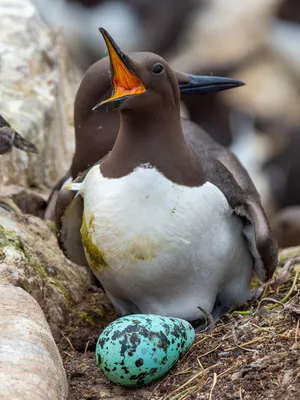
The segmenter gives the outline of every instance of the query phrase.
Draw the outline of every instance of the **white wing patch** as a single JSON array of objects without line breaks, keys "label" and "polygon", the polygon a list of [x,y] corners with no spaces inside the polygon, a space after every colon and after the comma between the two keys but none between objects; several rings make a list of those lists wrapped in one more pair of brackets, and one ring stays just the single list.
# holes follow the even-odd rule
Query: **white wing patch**
[{"label": "white wing patch", "polygon": [[70,182],[72,183],[67,183],[64,187],[64,189],[72,191],[80,191],[82,187],[82,182]]}]

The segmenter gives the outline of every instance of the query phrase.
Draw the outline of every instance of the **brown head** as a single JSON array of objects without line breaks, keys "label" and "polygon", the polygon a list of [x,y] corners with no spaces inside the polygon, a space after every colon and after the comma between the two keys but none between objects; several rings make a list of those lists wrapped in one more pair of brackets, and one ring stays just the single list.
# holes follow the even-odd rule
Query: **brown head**
[{"label": "brown head", "polygon": [[177,114],[179,114],[180,100],[180,95],[177,78],[174,72],[160,56],[152,53],[140,53],[133,59],[126,55],[122,52],[109,34],[102,28],[100,28],[108,49],[111,63],[111,81],[113,89],[112,96],[107,99],[103,100],[94,107],[93,110],[99,109],[112,110],[117,109],[121,111],[134,110],[136,114],[144,114],[144,110],[147,114],[152,114],[152,110],[156,113],[163,112],[165,108],[178,110]]},{"label": "brown head", "polygon": [[143,164],[148,164],[155,167],[169,179],[177,183],[193,186],[197,186],[203,183],[203,174],[199,163],[186,141],[182,130],[180,116],[180,94],[176,74],[160,56],[150,53],[141,53],[139,58],[134,60],[124,54],[106,31],[101,28],[100,30],[105,40],[108,50],[111,63],[111,75],[112,95],[99,103],[93,108],[95,113],[100,109],[109,112],[119,111],[121,123],[116,142],[112,150],[101,164],[100,168],[103,175],[110,178],[119,178],[130,173],[137,167]]}]

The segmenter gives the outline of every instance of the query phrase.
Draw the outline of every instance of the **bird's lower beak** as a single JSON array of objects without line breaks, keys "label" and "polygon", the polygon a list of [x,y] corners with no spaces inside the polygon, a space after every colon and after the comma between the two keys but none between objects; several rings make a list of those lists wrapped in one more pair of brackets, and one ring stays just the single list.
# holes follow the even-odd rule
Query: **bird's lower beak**
[{"label": "bird's lower beak", "polygon": [[243,82],[235,79],[223,77],[213,76],[206,76],[196,75],[182,74],[182,79],[179,78],[179,86],[181,94],[205,94],[213,92],[217,92],[230,89],[241,86],[245,85]]},{"label": "bird's lower beak", "polygon": [[124,54],[117,45],[109,34],[102,28],[99,29],[105,41],[108,51],[110,59],[112,72],[112,77],[113,93],[111,97],[98,103],[93,109],[94,110],[97,108],[114,109],[118,108],[129,96],[141,94],[146,91],[146,89],[143,83],[133,72]]}]

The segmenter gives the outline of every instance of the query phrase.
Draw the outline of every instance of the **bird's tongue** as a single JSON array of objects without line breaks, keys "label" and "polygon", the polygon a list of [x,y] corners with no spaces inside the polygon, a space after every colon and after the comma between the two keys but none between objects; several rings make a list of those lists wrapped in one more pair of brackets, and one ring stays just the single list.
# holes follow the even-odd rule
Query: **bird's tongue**
[{"label": "bird's tongue", "polygon": [[126,62],[125,56],[113,40],[107,33],[102,31],[102,34],[105,40],[109,55],[113,72],[112,81],[114,91],[112,96],[110,98],[103,101],[102,104],[107,102],[124,96],[140,94],[146,91],[145,87],[141,80],[132,72]]}]

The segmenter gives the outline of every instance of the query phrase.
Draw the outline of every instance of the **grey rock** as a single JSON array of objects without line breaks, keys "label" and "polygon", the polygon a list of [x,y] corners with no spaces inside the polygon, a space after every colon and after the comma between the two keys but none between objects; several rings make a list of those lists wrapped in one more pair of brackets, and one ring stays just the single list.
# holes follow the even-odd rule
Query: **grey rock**
[{"label": "grey rock", "polygon": [[61,358],[43,313],[37,302],[30,295],[20,288],[0,282],[0,312],[1,316],[0,323],[0,395],[2,400],[67,400],[68,386],[66,375]]}]

